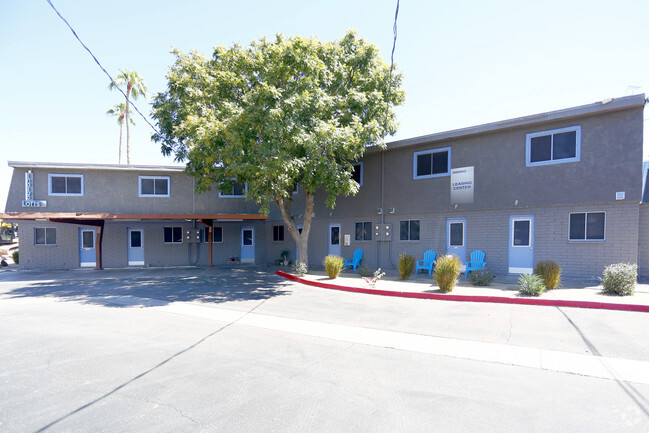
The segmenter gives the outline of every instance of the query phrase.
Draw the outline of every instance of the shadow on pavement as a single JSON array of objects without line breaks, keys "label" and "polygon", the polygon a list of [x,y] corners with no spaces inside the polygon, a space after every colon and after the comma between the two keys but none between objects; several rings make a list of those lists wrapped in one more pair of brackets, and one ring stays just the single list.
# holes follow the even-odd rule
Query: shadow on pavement
[{"label": "shadow on pavement", "polygon": [[141,307],[165,305],[174,302],[189,302],[220,303],[232,301],[265,300],[273,297],[287,295],[292,292],[284,290],[288,283],[265,267],[247,266],[240,266],[235,268],[165,268],[64,271],[38,272],[13,272],[10,276],[5,274],[0,277],[0,281],[13,282],[9,286],[16,287],[0,291],[0,297],[7,298],[54,297],[72,301],[78,301],[116,307]]}]

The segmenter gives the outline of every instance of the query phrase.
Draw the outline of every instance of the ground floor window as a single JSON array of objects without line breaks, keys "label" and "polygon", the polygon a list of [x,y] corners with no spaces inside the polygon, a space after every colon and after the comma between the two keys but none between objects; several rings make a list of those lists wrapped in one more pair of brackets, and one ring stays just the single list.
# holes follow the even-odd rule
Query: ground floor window
[{"label": "ground floor window", "polygon": [[355,225],[355,241],[372,241],[372,222],[356,222]]},{"label": "ground floor window", "polygon": [[56,245],[56,228],[35,228],[35,237],[34,237],[36,245]]},{"label": "ground floor window", "polygon": [[164,227],[164,243],[182,243],[182,234],[183,232],[182,227]]},{"label": "ground floor window", "polygon": [[583,212],[581,213],[571,213],[570,216],[569,239],[577,241],[598,240],[605,240],[605,212]]},{"label": "ground floor window", "polygon": [[214,227],[213,228],[213,237],[212,242],[215,243],[222,243],[223,241],[223,228],[220,226],[216,226]]},{"label": "ground floor window", "polygon": [[282,225],[277,225],[273,226],[273,241],[275,242],[279,242],[284,241],[284,226]]},{"label": "ground floor window", "polygon": [[404,241],[416,241],[420,240],[420,220],[408,220],[406,221],[400,221],[400,240]]}]

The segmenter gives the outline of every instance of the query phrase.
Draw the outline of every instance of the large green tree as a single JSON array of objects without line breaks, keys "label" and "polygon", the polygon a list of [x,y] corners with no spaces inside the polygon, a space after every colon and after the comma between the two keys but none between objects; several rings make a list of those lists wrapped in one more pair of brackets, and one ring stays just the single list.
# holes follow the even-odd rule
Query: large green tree
[{"label": "large green tree", "polygon": [[[325,192],[327,206],[334,207],[337,196],[355,194],[360,186],[352,179],[353,164],[361,159],[368,146],[384,146],[383,137],[396,131],[394,107],[404,101],[400,74],[390,72],[389,66],[379,57],[377,48],[350,30],[342,39],[330,42],[298,37],[285,38],[279,34],[273,41],[263,38],[247,46],[216,47],[211,59],[196,52],[184,53],[174,49],[176,58],[167,75],[168,89],[154,98],[152,114],[160,130],[152,139],[161,144],[163,155],[174,155],[176,161],[186,161],[186,171],[197,179],[197,191],[205,191],[212,187],[231,188],[233,181],[247,184],[247,198],[261,204],[261,212],[267,213],[272,201],[280,208],[282,218],[299,248],[298,262],[308,263],[308,238],[314,214],[314,199],[317,190]],[[298,186],[305,199],[305,208],[295,213],[303,215],[303,231],[298,233],[292,208],[293,192]]]},{"label": "large green tree", "polygon": [[147,89],[144,81],[137,72],[124,69],[120,69],[118,74],[114,81],[109,84],[109,89],[113,89],[121,86],[125,86],[126,90],[124,117],[127,131],[127,144],[126,148],[127,158],[127,164],[130,164],[130,98],[136,99],[141,96],[146,98],[147,94]]}]

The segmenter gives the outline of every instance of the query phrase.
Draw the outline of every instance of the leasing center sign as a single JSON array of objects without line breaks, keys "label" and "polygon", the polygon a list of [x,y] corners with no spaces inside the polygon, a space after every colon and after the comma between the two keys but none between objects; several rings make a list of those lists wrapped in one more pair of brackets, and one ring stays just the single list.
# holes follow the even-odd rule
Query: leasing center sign
[{"label": "leasing center sign", "polygon": [[451,204],[462,204],[473,203],[474,199],[474,166],[466,167],[451,169]]}]

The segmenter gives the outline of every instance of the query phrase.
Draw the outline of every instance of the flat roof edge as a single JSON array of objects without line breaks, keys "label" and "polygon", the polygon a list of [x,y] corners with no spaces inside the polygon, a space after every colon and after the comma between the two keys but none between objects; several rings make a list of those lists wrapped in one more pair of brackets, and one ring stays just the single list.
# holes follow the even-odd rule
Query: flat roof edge
[{"label": "flat roof edge", "polygon": [[68,163],[44,162],[17,161],[8,161],[8,166],[15,168],[50,168],[96,170],[103,170],[146,171],[184,171],[185,167],[184,165],[173,166],[153,165],[139,165],[107,164]]}]

